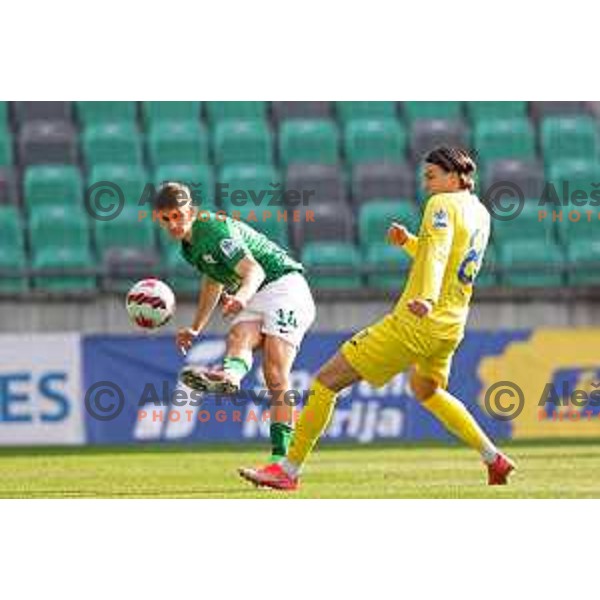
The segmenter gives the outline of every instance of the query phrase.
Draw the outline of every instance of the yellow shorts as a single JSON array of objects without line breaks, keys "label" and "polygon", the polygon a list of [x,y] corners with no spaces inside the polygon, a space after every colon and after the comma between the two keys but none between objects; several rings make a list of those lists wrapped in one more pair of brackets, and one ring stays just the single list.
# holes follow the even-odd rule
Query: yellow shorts
[{"label": "yellow shorts", "polygon": [[419,374],[433,379],[443,388],[447,387],[453,355],[461,340],[434,339],[409,324],[401,322],[392,314],[388,314],[383,319],[359,332],[341,346],[340,351],[344,357],[363,379],[375,387],[381,387],[396,375],[414,367]]}]

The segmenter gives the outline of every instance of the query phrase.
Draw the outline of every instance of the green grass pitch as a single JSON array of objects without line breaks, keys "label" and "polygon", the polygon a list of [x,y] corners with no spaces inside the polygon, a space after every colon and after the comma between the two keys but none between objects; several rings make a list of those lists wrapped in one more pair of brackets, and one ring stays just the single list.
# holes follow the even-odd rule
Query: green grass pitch
[{"label": "green grass pitch", "polygon": [[458,446],[430,446],[408,445],[359,447],[333,446],[324,447],[315,453],[307,467],[301,491],[294,493],[285,493],[255,488],[239,478],[236,471],[237,467],[258,464],[266,458],[267,446],[235,447],[180,446],[111,448],[0,449],[0,498],[13,498],[310,498],[600,498],[600,443],[580,442],[575,444],[541,443],[507,445],[506,449],[517,462],[519,469],[508,486],[491,488],[486,485],[485,472],[475,452]]}]

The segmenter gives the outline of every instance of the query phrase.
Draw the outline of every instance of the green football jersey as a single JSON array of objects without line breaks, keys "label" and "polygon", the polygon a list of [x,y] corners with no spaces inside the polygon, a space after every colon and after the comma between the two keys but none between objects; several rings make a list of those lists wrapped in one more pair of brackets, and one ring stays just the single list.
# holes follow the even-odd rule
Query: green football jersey
[{"label": "green football jersey", "polygon": [[202,273],[225,286],[228,291],[233,292],[239,287],[241,280],[235,269],[240,260],[246,256],[252,256],[262,267],[266,276],[261,287],[278,279],[286,274],[294,272],[303,272],[302,264],[292,259],[285,250],[245,223],[222,216],[217,218],[214,213],[203,212],[202,219],[197,218],[193,224],[191,242],[183,241],[181,249],[184,259]]}]

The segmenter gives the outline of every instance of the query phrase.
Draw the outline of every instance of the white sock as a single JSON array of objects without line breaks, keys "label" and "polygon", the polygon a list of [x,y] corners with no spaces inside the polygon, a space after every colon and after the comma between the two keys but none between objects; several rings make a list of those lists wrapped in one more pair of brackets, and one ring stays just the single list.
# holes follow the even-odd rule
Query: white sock
[{"label": "white sock", "polygon": [[488,465],[493,463],[495,459],[498,454],[498,450],[493,443],[490,442],[485,445],[481,452],[482,461]]},{"label": "white sock", "polygon": [[280,464],[282,468],[286,473],[289,476],[294,479],[297,479],[300,473],[300,467],[291,463],[286,457]]}]

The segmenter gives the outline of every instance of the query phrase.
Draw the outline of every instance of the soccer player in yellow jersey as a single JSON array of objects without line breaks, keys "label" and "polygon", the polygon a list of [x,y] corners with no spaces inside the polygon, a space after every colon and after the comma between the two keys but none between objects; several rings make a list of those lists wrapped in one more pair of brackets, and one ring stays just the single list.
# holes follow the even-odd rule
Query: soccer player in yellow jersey
[{"label": "soccer player in yellow jersey", "polygon": [[301,414],[285,461],[259,469],[242,469],[240,475],[258,485],[290,490],[297,489],[301,467],[330,420],[338,392],[363,379],[377,387],[382,386],[398,373],[411,369],[410,381],[416,399],[452,433],[479,452],[488,469],[489,485],[505,484],[509,474],[515,467],[511,460],[497,449],[462,403],[446,390],[453,356],[463,337],[474,283],[488,242],[490,226],[489,213],[473,193],[476,165],[467,152],[458,148],[440,147],[426,155],[423,173],[423,186],[429,198],[424,212],[418,237],[411,234],[401,224],[391,224],[387,241],[403,248],[414,259],[404,291],[392,312],[375,324],[364,329],[342,345],[338,353],[321,368],[311,387],[308,403]]}]

